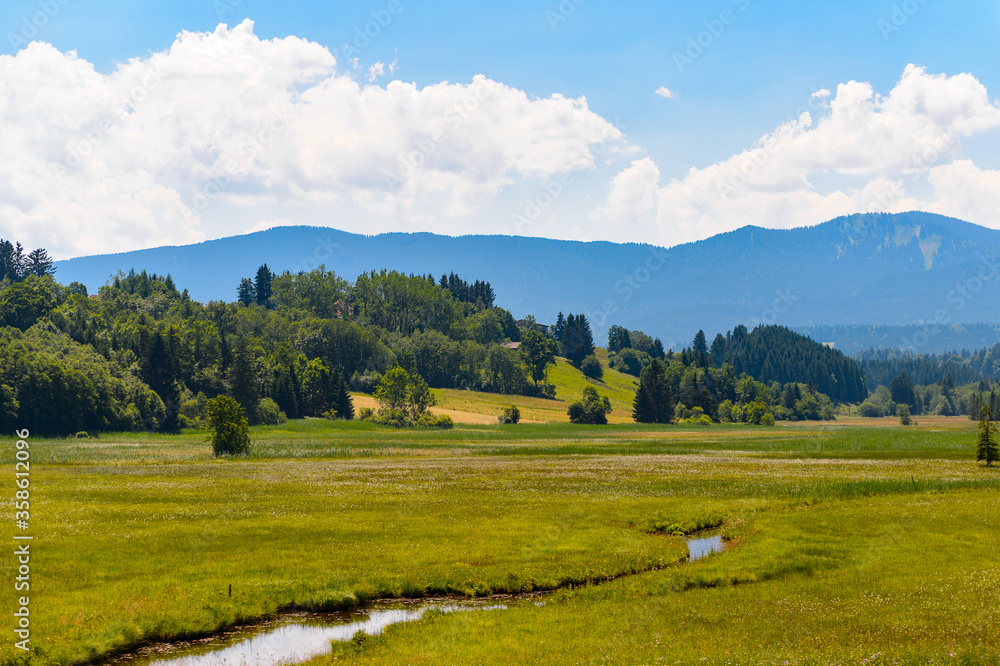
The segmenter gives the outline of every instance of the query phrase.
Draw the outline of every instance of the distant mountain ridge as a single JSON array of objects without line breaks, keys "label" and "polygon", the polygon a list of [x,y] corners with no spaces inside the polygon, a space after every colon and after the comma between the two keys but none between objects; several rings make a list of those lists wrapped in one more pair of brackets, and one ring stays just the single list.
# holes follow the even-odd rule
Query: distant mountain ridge
[{"label": "distant mountain ridge", "polygon": [[275,272],[308,270],[322,264],[351,280],[367,270],[386,268],[437,276],[454,271],[465,278],[491,281],[499,304],[519,317],[532,313],[540,322],[553,323],[558,312],[587,314],[600,344],[609,326],[617,324],[660,336],[667,347],[687,345],[700,327],[712,336],[741,324],[776,323],[794,327],[853,325],[903,326],[937,321],[945,324],[996,320],[1000,301],[1000,232],[936,214],[915,212],[900,214],[867,214],[842,217],[814,226],[781,231],[750,226],[701,241],[666,249],[649,244],[565,241],[509,236],[441,236],[428,233],[392,233],[366,237],[329,228],[285,227],[192,245],[77,258],[56,263],[59,282],[81,281],[94,291],[118,270],[140,269],[170,275],[197,300],[234,300],[239,277],[250,276],[265,261]]}]

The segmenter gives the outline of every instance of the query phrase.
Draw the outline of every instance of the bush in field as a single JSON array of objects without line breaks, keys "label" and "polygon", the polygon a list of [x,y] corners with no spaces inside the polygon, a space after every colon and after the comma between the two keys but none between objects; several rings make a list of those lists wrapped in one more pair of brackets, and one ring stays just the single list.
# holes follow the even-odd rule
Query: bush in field
[{"label": "bush in field", "polygon": [[216,456],[243,454],[249,452],[250,446],[248,423],[245,412],[238,402],[228,396],[219,396],[208,401],[206,405],[206,415],[207,427],[209,432],[207,440],[212,442],[213,451]]},{"label": "bush in field", "polygon": [[445,429],[450,429],[454,427],[454,423],[450,416],[443,414],[436,415],[428,412],[420,416],[420,417],[415,423],[416,426],[425,427],[433,427]]},{"label": "bush in field", "polygon": [[581,361],[580,368],[584,375],[592,379],[601,380],[603,376],[603,367],[595,355],[589,355]]},{"label": "bush in field", "polygon": [[416,425],[449,428],[454,427],[450,417],[432,415],[428,410],[435,402],[429,387],[422,377],[415,374],[411,376],[405,369],[397,366],[387,371],[380,381],[375,391],[375,397],[380,407],[377,413],[370,415],[363,415],[361,420],[367,420],[384,425],[403,427]]},{"label": "bush in field", "polygon": [[599,396],[594,386],[584,387],[582,401],[572,403],[567,410],[572,423],[583,424],[607,424],[607,414],[612,410],[608,398]]},{"label": "bush in field", "polygon": [[913,422],[909,408],[906,404],[899,404],[897,407],[896,413],[900,420],[900,424],[903,426],[909,426],[913,424]]},{"label": "bush in field", "polygon": [[865,402],[858,406],[858,415],[862,417],[875,418],[883,415],[876,405],[869,402]]},{"label": "bush in field", "polygon": [[264,425],[277,425],[287,421],[287,416],[280,409],[276,402],[270,398],[263,398],[258,403],[256,409],[256,423]]},{"label": "bush in field", "polygon": [[497,418],[501,424],[517,424],[520,419],[520,411],[516,406],[512,405],[503,409],[503,413]]}]

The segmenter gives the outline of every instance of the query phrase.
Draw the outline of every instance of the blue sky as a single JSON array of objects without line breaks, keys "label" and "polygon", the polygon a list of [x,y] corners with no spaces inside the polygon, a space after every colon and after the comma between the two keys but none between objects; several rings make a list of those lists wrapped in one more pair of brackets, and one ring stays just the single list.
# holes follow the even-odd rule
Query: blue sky
[{"label": "blue sky", "polygon": [[[853,81],[869,83],[875,95],[888,96],[910,63],[924,68],[928,76],[971,74],[994,103],[1000,93],[1000,53],[995,40],[1000,31],[1000,3],[979,0],[960,4],[936,1],[797,3],[745,0],[681,3],[573,1],[484,3],[414,0],[359,2],[265,2],[258,0],[147,2],[99,2],[95,0],[7,0],[0,8],[0,54],[15,56],[27,41],[45,41],[64,53],[72,51],[107,78],[131,58],[148,58],[169,49],[181,31],[211,33],[220,22],[236,27],[245,17],[253,20],[253,34],[260,40],[296,36],[327,48],[337,61],[336,71],[365,83],[365,73],[374,63],[396,66],[372,83],[384,87],[393,79],[415,83],[417,90],[444,82],[469,86],[477,74],[541,100],[557,95],[586,99],[588,110],[620,129],[632,152],[579,178],[587,182],[588,201],[563,201],[548,214],[598,219],[613,177],[639,158],[655,165],[660,189],[694,169],[707,169],[745,151],[811,103],[814,122],[821,114],[812,93]],[[992,126],[960,137],[948,160],[971,160],[980,171],[1000,170],[998,130]],[[510,203],[535,190],[523,182],[533,177],[519,172],[477,207],[479,219],[507,218]],[[532,235],[591,238],[602,237],[597,225],[574,227],[565,222],[539,226]],[[661,196],[659,243],[672,244],[720,230],[692,218],[685,233],[663,233],[664,203]],[[838,164],[814,173],[814,185],[831,189],[861,186]],[[373,19],[373,13],[392,17],[367,46],[352,54],[344,50]],[[236,210],[205,217],[200,234],[213,238],[213,224],[232,232]],[[384,215],[372,223],[377,229],[420,229],[419,221]],[[270,213],[279,223],[315,221],[317,212],[285,214],[278,205]],[[929,185],[911,183],[906,194],[922,193]],[[661,86],[672,91],[670,99],[654,94]],[[468,224],[455,223],[455,233],[467,233]],[[447,232],[450,227],[442,223],[430,229]],[[801,218],[802,225],[821,221]],[[691,58],[678,65],[678,55]]]}]

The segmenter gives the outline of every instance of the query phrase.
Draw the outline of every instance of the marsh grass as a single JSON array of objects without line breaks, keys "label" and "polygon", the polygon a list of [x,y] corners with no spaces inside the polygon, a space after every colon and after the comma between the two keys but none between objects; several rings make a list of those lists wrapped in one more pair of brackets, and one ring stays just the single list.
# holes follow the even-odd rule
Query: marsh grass
[{"label": "marsh grass", "polygon": [[[836,501],[822,506],[794,507],[760,513],[750,520],[737,522],[727,530],[731,548],[690,565],[663,569],[598,586],[558,592],[543,607],[514,607],[504,614],[440,616],[411,626],[395,626],[353,656],[356,663],[497,663],[500,654],[507,663],[558,664],[566,663],[897,664],[994,664],[1000,660],[1000,645],[995,638],[1000,622],[1000,570],[996,569],[1000,542],[1000,519],[994,510],[996,492],[887,497],[875,501]],[[315,665],[341,661],[343,650],[335,644],[332,656],[314,660]]]},{"label": "marsh grass", "polygon": [[[32,623],[36,663],[66,664],[99,659],[144,643],[201,636],[290,607],[337,609],[379,598],[448,594],[473,595],[564,588],[546,605],[497,614],[449,614],[388,632],[353,651],[349,658],[381,663],[429,661],[559,663],[602,656],[633,664],[666,660],[754,663],[791,655],[794,663],[823,663],[827,654],[853,659],[872,647],[897,656],[933,659],[945,643],[972,656],[996,624],[997,506],[1000,472],[973,463],[969,427],[884,428],[799,426],[787,428],[534,425],[459,426],[453,431],[398,431],[362,423],[307,420],[253,430],[251,456],[215,459],[200,431],[174,435],[102,435],[99,439],[32,440]],[[726,552],[688,566],[681,535],[710,527],[719,528],[731,544]],[[14,572],[7,562],[2,586],[12,590]],[[5,645],[1,663],[15,663],[19,656]],[[12,612],[13,595],[5,595],[2,612]]]}]

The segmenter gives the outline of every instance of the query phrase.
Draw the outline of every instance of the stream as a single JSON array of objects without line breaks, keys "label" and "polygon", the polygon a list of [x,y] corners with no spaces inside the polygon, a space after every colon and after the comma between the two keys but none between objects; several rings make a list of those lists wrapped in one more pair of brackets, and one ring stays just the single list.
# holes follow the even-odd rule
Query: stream
[{"label": "stream", "polygon": [[[340,613],[295,613],[282,616],[276,620],[179,646],[167,645],[154,648],[139,656],[126,657],[112,662],[115,666],[270,666],[299,663],[330,652],[332,641],[348,641],[359,631],[376,637],[389,625],[420,620],[429,609],[435,608],[443,612],[485,612],[506,610],[509,605],[531,603],[536,594],[526,598],[514,596],[490,599],[450,600],[425,600],[410,603],[397,601],[376,603],[372,608]],[[722,550],[724,546],[721,535],[687,540],[690,562]],[[534,601],[534,605],[544,605],[545,601]]]}]

